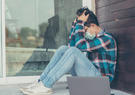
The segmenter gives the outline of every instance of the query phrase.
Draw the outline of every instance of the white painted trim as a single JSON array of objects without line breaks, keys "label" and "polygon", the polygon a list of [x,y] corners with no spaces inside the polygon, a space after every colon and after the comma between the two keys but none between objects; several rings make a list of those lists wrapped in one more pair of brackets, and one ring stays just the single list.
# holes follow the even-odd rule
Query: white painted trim
[{"label": "white painted trim", "polygon": [[[3,74],[2,71],[3,71],[2,68],[2,37],[1,39],[2,35],[2,32],[0,32],[0,75],[1,73],[0,77],[4,76],[1,74]],[[1,4],[2,6],[2,1],[0,0],[0,31],[2,31],[2,22],[1,24],[2,20],[2,8]]]},{"label": "white painted trim", "polygon": [[39,78],[39,76],[20,76],[16,77],[12,77],[0,78],[0,85],[14,84],[19,84],[26,83],[30,83]]},{"label": "white painted trim", "polygon": [[56,52],[57,49],[48,49],[48,51],[46,48],[27,48],[15,47],[6,47],[7,50],[12,49],[14,49],[16,51],[21,51],[22,49],[26,51],[46,51],[47,50],[47,51]]},{"label": "white painted trim", "polygon": [[5,39],[6,41],[5,36],[5,0],[2,0],[2,58],[3,72],[3,78],[6,78],[6,53],[5,50],[6,52],[5,46],[6,48],[5,43]]},{"label": "white painted trim", "polygon": [[91,0],[91,7],[92,5],[91,9],[95,14],[96,12],[96,1],[95,0]]}]

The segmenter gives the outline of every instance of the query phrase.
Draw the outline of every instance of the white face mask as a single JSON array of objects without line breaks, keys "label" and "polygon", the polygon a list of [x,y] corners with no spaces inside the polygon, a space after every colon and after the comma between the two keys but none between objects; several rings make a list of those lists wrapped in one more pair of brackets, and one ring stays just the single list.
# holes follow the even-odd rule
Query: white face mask
[{"label": "white face mask", "polygon": [[86,39],[93,40],[96,36],[95,32],[94,34],[90,34],[92,33],[86,31],[85,36]]}]

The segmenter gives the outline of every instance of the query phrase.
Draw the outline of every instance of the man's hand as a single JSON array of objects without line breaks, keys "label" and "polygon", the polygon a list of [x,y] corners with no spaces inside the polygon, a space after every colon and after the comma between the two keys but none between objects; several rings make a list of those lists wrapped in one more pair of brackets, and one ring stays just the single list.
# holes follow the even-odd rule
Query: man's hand
[{"label": "man's hand", "polygon": [[86,12],[85,10],[81,16],[78,16],[78,20],[80,20],[84,22],[86,22],[89,16],[89,14],[85,15],[85,11]]}]

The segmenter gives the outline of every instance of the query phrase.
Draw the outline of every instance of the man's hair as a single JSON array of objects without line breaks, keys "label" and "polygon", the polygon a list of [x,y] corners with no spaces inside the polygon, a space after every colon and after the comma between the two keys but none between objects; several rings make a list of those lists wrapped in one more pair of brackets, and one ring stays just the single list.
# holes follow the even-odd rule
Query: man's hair
[{"label": "man's hair", "polygon": [[82,15],[84,11],[86,11],[85,14],[85,15],[89,15],[88,14],[90,10],[89,11],[88,7],[83,7],[79,9],[78,9],[76,13],[78,15],[76,16],[81,16]]},{"label": "man's hair", "polygon": [[79,9],[78,9],[76,13],[79,17],[80,16],[82,15],[84,11],[86,11],[85,14],[86,15],[90,14],[89,15],[89,16],[87,20],[84,25],[88,27],[90,27],[91,24],[97,24],[95,25],[99,26],[98,20],[96,15],[90,10],[89,11],[88,7],[83,7]]}]

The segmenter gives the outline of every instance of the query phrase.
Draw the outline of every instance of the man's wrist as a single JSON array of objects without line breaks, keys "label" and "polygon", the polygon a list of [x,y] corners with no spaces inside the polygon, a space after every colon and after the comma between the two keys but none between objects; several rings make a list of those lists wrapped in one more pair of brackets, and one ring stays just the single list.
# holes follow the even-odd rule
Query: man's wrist
[{"label": "man's wrist", "polygon": [[77,23],[78,24],[82,24],[84,27],[84,23],[86,23],[82,20],[77,20],[76,24]]}]

